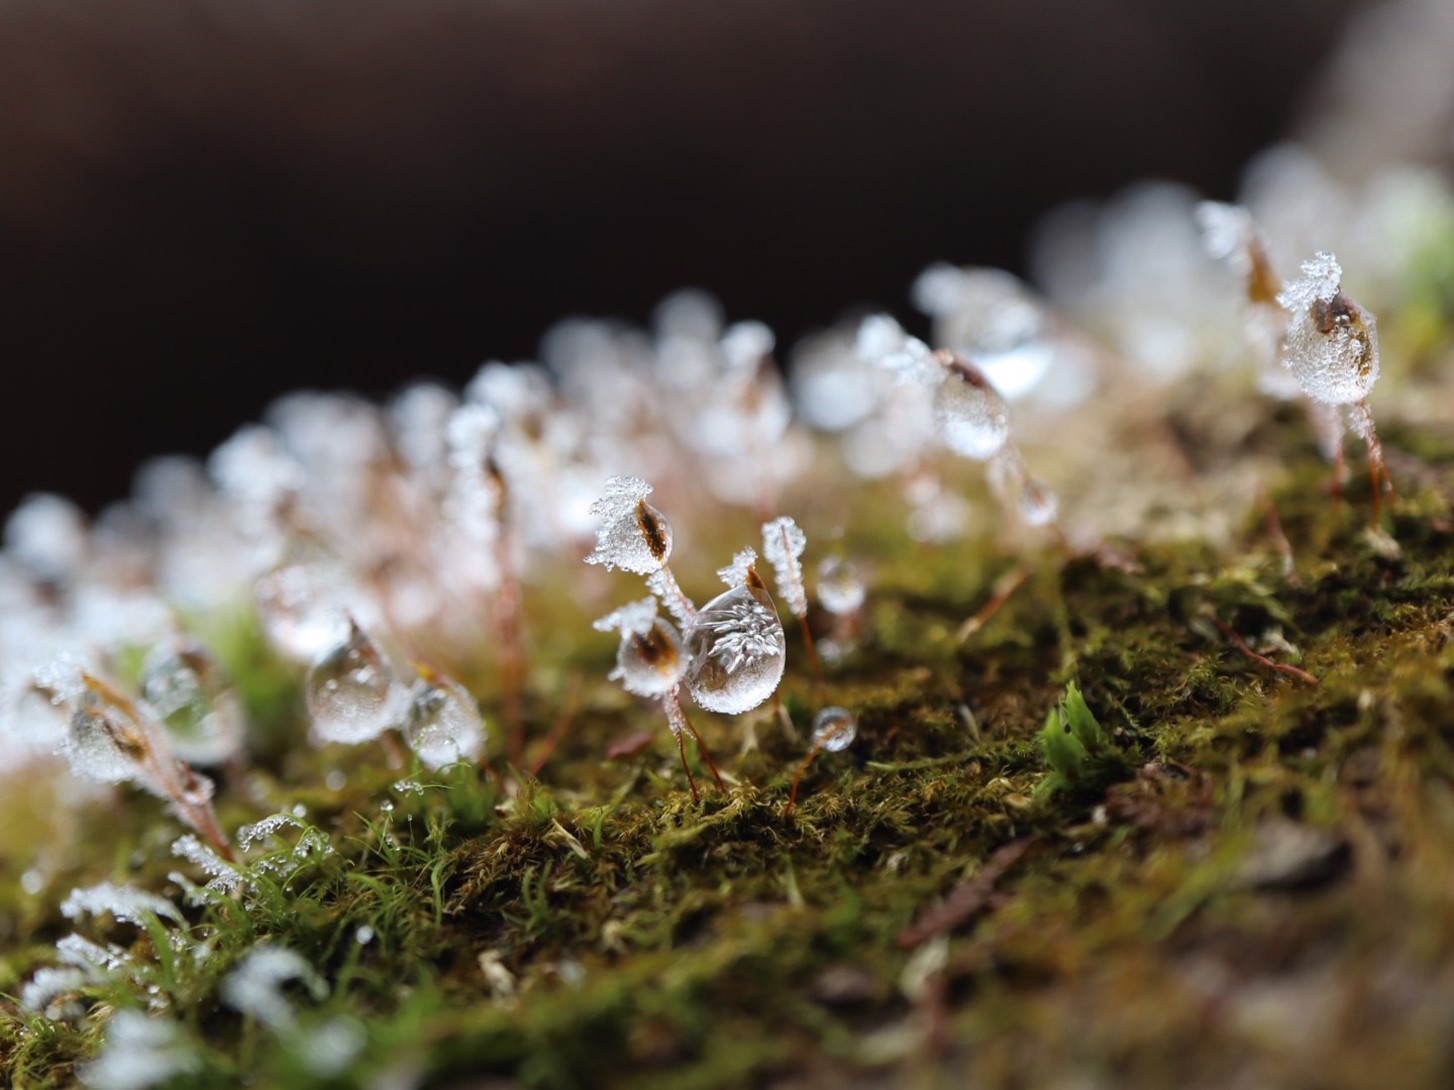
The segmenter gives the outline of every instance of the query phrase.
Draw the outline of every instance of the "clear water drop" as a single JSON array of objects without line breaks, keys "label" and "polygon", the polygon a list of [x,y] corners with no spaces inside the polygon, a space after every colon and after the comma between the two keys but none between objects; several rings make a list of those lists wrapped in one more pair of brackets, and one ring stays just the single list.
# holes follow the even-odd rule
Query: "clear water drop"
[{"label": "clear water drop", "polygon": [[857,725],[856,715],[846,709],[838,706],[831,706],[823,709],[814,717],[812,728],[812,747],[827,752],[838,752],[848,747],[856,739]]},{"label": "clear water drop", "polygon": [[473,698],[463,687],[448,678],[429,672],[416,685],[404,730],[405,740],[428,768],[437,768],[459,761],[477,761],[483,750],[485,735],[484,724]]},{"label": "clear water drop", "polygon": [[1059,511],[1059,499],[1054,491],[1033,478],[1027,478],[1023,483],[1018,503],[1018,508],[1022,519],[1030,526],[1042,526],[1051,524],[1057,519]]},{"label": "clear water drop", "polygon": [[866,597],[865,586],[855,566],[848,560],[839,556],[828,556],[817,566],[815,587],[818,601],[824,610],[836,616],[847,616],[856,613],[862,606]]},{"label": "clear water drop", "polygon": [[244,731],[244,714],[240,701],[221,676],[220,668],[201,644],[191,640],[176,640],[157,645],[147,656],[142,665],[140,685],[144,697],[166,728],[176,755],[192,764],[215,765],[226,761],[241,749]]},{"label": "clear water drop", "polygon": [[270,642],[284,654],[298,661],[307,661],[334,647],[348,635],[349,623],[350,586],[342,567],[331,556],[294,554],[257,578],[254,584],[254,595],[259,619]]},{"label": "clear water drop", "polygon": [[685,679],[694,701],[705,710],[727,714],[740,714],[760,705],[775,691],[785,669],[785,635],[772,599],[764,587],[750,583],[734,588],[711,600],[699,612],[684,640],[688,663]]},{"label": "clear water drop", "polygon": [[979,370],[962,360],[955,359],[935,393],[934,416],[941,439],[948,448],[960,456],[985,462],[1000,452],[1009,438],[1010,424],[1007,405]]},{"label": "clear water drop", "polygon": [[408,706],[408,690],[399,684],[381,649],[357,624],[351,622],[346,638],[320,657],[309,670],[305,685],[305,695],[315,737],[320,741],[353,744],[368,741],[401,722]]}]

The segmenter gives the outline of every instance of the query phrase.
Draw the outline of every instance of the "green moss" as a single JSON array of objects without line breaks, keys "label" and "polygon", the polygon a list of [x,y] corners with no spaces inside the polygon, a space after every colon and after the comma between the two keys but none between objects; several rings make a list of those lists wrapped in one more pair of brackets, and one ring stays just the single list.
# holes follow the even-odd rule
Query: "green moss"
[{"label": "green moss", "polygon": [[[610,649],[584,637],[555,636],[529,699],[532,737],[542,738],[566,707],[570,725],[537,777],[459,767],[436,773],[390,768],[382,750],[303,749],[295,675],[272,659],[247,621],[213,635],[258,724],[256,767],[225,783],[218,802],[227,827],[297,804],[335,850],[282,875],[255,859],[243,897],[213,896],[188,911],[188,931],[211,944],[206,959],[170,949],[164,931],[91,921],[84,932],[125,946],[138,970],[80,988],[81,1019],[52,1022],[0,998],[0,1067],[17,1087],[67,1086],[100,1043],[105,1010],[158,1007],[179,1020],[202,1060],[185,1085],[230,1086],[244,1070],[266,1086],[367,1086],[381,1070],[416,1071],[430,1083],[494,1073],[525,1087],[750,1087],[788,1076],[799,1086],[836,1086],[875,1070],[892,1082],[1027,1086],[1073,1077],[1151,1084],[1363,1085],[1394,1069],[1403,1085],[1447,1086],[1454,1064],[1446,1045],[1454,947],[1454,578],[1448,461],[1425,462],[1389,516],[1403,555],[1393,560],[1366,539],[1366,495],[1336,507],[1320,491],[1324,468],[1308,457],[1271,492],[1297,561],[1289,574],[1251,502],[1239,543],[1144,546],[1135,574],[1048,554],[996,617],[962,643],[955,634],[1011,562],[987,541],[960,552],[909,547],[877,526],[880,565],[860,648],[817,686],[796,664],[784,700],[799,725],[828,702],[858,711],[857,743],[810,766],[791,819],[782,810],[803,746],[767,715],[755,724],[756,748],[722,761],[731,789],[692,801],[665,729],[643,755],[604,760],[610,742],[655,720],[605,682]],[[129,794],[120,808],[57,809],[40,781],[25,787],[0,840],[0,991],[12,997],[72,926],[55,908],[70,887],[114,879],[177,895],[168,843],[181,831],[153,799]],[[330,993],[317,1004],[299,993],[299,1031],[279,1036],[226,1008],[219,985],[250,947],[263,939],[297,949],[326,976]],[[310,1042],[343,1017],[364,1028],[363,1052],[337,1074],[309,1068]],[[904,930],[943,903],[969,906],[939,936],[904,946]],[[1315,684],[1269,669],[1236,649],[1226,631],[1317,678]],[[975,893],[995,851],[1029,838],[1024,859]],[[698,723],[720,757],[740,743],[740,724]],[[571,614],[539,585],[531,621]],[[1319,835],[1323,857],[1276,839],[1290,828]],[[24,892],[17,875],[34,866],[42,888]],[[342,789],[324,785],[328,768],[347,772]]]}]

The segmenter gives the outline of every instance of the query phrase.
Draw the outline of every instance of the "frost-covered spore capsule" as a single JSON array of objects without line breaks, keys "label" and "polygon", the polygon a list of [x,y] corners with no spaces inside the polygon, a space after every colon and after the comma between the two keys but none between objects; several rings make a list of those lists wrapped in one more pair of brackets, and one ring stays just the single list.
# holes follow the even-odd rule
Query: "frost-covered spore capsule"
[{"label": "frost-covered spore capsule", "polygon": [[318,658],[309,670],[305,686],[306,701],[315,736],[319,741],[355,744],[367,741],[400,724],[408,708],[409,691],[398,682],[381,648],[351,619],[347,638]]},{"label": "frost-covered spore capsule", "polygon": [[1343,293],[1341,286],[1342,269],[1333,254],[1321,252],[1301,265],[1302,277],[1287,283],[1277,302],[1290,313],[1281,358],[1310,398],[1326,404],[1355,404],[1367,397],[1378,377],[1380,366],[1375,317]]},{"label": "frost-covered spore capsule", "polygon": [[421,670],[420,679],[416,684],[404,729],[405,740],[428,768],[437,768],[459,761],[477,761],[483,750],[485,735],[484,723],[470,694],[456,682],[427,670]]},{"label": "frost-covered spore capsule", "polygon": [[753,709],[773,695],[783,675],[785,666],[785,635],[771,596],[757,580],[751,579],[716,597],[702,607],[684,639],[688,662],[686,682],[694,701],[705,710],[726,714],[739,714]]},{"label": "frost-covered spore capsule", "polygon": [[673,692],[680,684],[687,665],[682,638],[671,624],[657,616],[657,599],[647,598],[624,606],[596,622],[595,627],[601,631],[621,630],[621,637],[612,678],[620,681],[627,691],[643,697],[663,697]]},{"label": "frost-covered spore capsule", "polygon": [[971,460],[986,461],[998,454],[1008,441],[1010,433],[1010,421],[1007,405],[982,373],[969,362],[952,355],[946,362],[946,376],[935,392],[934,417],[941,439],[950,450]]}]

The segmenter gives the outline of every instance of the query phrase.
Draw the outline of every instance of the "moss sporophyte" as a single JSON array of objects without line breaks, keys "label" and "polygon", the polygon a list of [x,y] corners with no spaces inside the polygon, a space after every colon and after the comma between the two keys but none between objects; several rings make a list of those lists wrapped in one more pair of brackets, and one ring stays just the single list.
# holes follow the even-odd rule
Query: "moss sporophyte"
[{"label": "moss sporophyte", "polygon": [[[1410,1085],[1450,1084],[1442,1033],[1454,959],[1454,773],[1447,719],[1454,673],[1454,448],[1439,427],[1450,393],[1446,295],[1420,262],[1372,253],[1352,195],[1317,240],[1271,205],[1250,210],[1151,187],[1084,219],[1049,299],[1001,271],[932,266],[912,289],[933,328],[923,339],[886,314],[850,320],[805,340],[780,374],[765,325],[724,322],[713,299],[685,292],[663,302],[649,331],[576,319],[549,332],[538,364],[487,364],[464,392],[417,384],[381,407],[344,395],[294,394],[201,462],[169,458],[141,470],[133,497],[93,520],[57,496],[32,497],[9,518],[0,566],[0,757],[6,777],[0,861],[0,1070],[13,1086],[414,1086],[496,1076],[521,1087],[834,1085],[941,1077],[958,1086],[1086,1082],[1358,1086],[1393,1069]],[[1350,426],[1369,449],[1368,481],[1324,480]],[[1291,282],[1276,279],[1287,233],[1307,259]],[[1454,240],[1454,222],[1425,211],[1428,232]]]}]

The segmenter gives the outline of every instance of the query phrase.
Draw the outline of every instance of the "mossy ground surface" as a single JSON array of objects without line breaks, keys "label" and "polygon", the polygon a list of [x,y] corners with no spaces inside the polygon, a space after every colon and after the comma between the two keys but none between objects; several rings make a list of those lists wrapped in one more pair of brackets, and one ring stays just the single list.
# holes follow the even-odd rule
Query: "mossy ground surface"
[{"label": "mossy ground surface", "polygon": [[[985,542],[961,548],[908,546],[887,517],[846,546],[880,549],[859,648],[815,687],[791,628],[786,706],[801,730],[825,703],[858,712],[858,741],[812,765],[790,819],[783,803],[805,746],[767,716],[754,724],[759,747],[738,755],[744,725],[698,719],[732,783],[692,801],[663,721],[607,683],[612,645],[584,631],[543,655],[526,709],[534,739],[566,725],[539,775],[390,769],[382,751],[302,748],[295,677],[240,628],[228,657],[261,726],[254,768],[225,779],[218,809],[227,829],[295,805],[335,848],[282,878],[252,866],[250,891],[187,910],[190,933],[209,944],[205,958],[156,949],[157,936],[102,919],[82,929],[130,947],[140,975],[84,987],[73,1021],[22,1012],[12,998],[73,926],[55,907],[70,888],[112,879],[179,897],[169,843],[184,830],[143,795],[60,810],[44,777],[9,785],[0,868],[0,1068],[15,1087],[69,1086],[102,1040],[107,1009],[146,1006],[180,1020],[201,1061],[178,1085],[296,1087],[410,1085],[663,1088],[839,1085],[1449,1087],[1454,1077],[1454,451],[1389,436],[1399,495],[1384,519],[1400,555],[1370,537],[1367,485],[1336,506],[1296,421],[1282,420],[1276,439],[1300,453],[1269,490],[1294,554],[1290,572],[1253,496],[1237,544],[1134,546],[1135,573],[1045,550],[998,616],[961,643],[955,633],[1016,559]],[[329,989],[319,1002],[297,988],[297,1030],[278,1034],[227,1008],[219,984],[255,942],[286,944],[321,969]],[[1053,781],[1037,734],[1073,681],[1114,747],[1080,777]],[[367,1034],[361,1055],[337,1072],[309,1066],[318,1035],[343,1017]],[[1252,661],[1225,633],[1316,677],[1316,684]],[[643,728],[655,731],[644,752],[606,760],[610,743]],[[552,604],[537,594],[531,624],[547,632]],[[343,770],[343,787],[325,787],[325,769]]]}]

